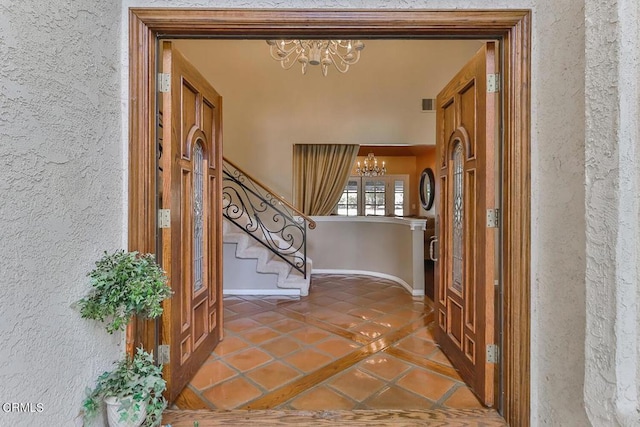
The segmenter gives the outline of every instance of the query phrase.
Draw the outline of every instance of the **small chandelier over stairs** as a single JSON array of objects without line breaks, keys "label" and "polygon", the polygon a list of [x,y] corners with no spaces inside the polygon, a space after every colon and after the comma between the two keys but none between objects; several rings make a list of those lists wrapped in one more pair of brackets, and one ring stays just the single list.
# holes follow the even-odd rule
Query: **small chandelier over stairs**
[{"label": "small chandelier over stairs", "polygon": [[281,40],[267,40],[272,58],[280,62],[283,69],[290,69],[296,62],[301,64],[302,68],[302,73],[306,74],[307,65],[321,65],[322,75],[327,76],[329,66],[332,65],[341,73],[347,73],[349,66],[358,62],[360,58],[360,54],[364,47],[364,43],[359,40]]},{"label": "small chandelier over stairs", "polygon": [[372,152],[367,155],[367,157],[363,162],[364,164],[362,168],[360,161],[357,162],[356,173],[360,176],[383,176],[386,172],[386,166],[384,161],[382,161],[382,167],[378,167],[378,161]]}]

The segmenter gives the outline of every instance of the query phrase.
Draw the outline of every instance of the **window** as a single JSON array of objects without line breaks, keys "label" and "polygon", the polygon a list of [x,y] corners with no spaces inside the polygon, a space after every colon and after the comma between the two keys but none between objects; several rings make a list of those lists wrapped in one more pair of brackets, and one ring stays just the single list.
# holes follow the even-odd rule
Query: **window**
[{"label": "window", "polygon": [[345,216],[358,216],[358,192],[359,184],[357,180],[350,178],[338,203],[337,208],[337,214]]},{"label": "window", "polygon": [[370,177],[350,176],[334,212],[338,215],[349,216],[394,216],[402,216],[408,213],[408,197],[405,197],[405,192],[408,192],[408,175],[387,175],[378,177]]},{"label": "window", "polygon": [[394,215],[399,216],[403,216],[405,212],[405,198],[404,196],[405,184],[404,180],[394,179],[393,184],[394,195],[393,193],[394,201]]},{"label": "window", "polygon": [[384,180],[378,178],[374,180],[363,179],[364,185],[364,211],[366,216],[373,215],[384,216],[386,208],[386,184]]}]

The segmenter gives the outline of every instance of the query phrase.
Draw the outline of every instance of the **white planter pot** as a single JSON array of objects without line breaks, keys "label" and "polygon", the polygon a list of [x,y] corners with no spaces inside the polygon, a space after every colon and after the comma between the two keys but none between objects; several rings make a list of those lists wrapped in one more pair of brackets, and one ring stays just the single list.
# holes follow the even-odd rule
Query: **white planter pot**
[{"label": "white planter pot", "polygon": [[121,414],[119,410],[120,408],[120,400],[116,397],[108,397],[104,400],[106,404],[108,423],[110,427],[139,427],[144,421],[146,417],[146,407],[144,404],[136,414],[133,407],[129,408],[128,413],[127,421],[120,422]]}]

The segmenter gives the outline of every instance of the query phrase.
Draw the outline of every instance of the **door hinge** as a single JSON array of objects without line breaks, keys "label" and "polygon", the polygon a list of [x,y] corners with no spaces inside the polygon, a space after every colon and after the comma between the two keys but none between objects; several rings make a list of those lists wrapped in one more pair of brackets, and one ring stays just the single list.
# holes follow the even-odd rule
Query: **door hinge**
[{"label": "door hinge", "polygon": [[500,91],[500,74],[495,73],[497,74],[488,74],[487,77],[487,93],[495,93]]},{"label": "door hinge", "polygon": [[159,210],[158,211],[158,228],[162,229],[169,228],[170,228],[170,220],[171,222],[170,214],[170,210],[168,209],[161,209]]},{"label": "door hinge", "polygon": [[157,357],[158,363],[164,365],[170,363],[170,346],[168,345],[159,345],[158,348],[158,353]]},{"label": "door hinge", "polygon": [[490,228],[498,228],[499,224],[500,210],[496,208],[497,209],[487,209],[487,227]]},{"label": "door hinge", "polygon": [[171,75],[168,73],[158,73],[158,80],[157,78],[159,92],[164,93],[168,92],[170,91],[171,81]]},{"label": "door hinge", "polygon": [[495,364],[499,362],[499,349],[497,345],[493,344],[489,344],[486,348],[486,362],[488,363]]}]

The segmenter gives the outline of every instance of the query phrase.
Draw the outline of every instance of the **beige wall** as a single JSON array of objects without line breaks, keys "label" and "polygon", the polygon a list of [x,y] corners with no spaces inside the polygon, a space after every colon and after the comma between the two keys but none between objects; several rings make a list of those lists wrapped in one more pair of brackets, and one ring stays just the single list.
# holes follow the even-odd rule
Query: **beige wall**
[{"label": "beige wall", "polygon": [[176,44],[182,53],[198,68],[223,96],[224,155],[291,201],[292,177],[292,145],[298,143],[435,144],[435,115],[421,112],[421,98],[434,98],[442,87],[480,46],[479,41],[381,40],[366,40],[361,60],[344,75],[330,69],[328,77],[323,77],[317,67],[310,67],[305,76],[297,66],[285,71],[270,56],[268,46],[264,41],[248,40],[177,40]]},{"label": "beige wall", "polygon": [[375,272],[395,276],[410,285],[414,289],[420,285],[424,291],[424,282],[414,284],[413,269],[414,264],[413,249],[413,232],[407,224],[384,222],[367,222],[344,218],[344,221],[322,221],[322,217],[313,217],[318,220],[316,229],[309,231],[308,246],[308,255],[313,261],[313,270],[352,270]]}]

